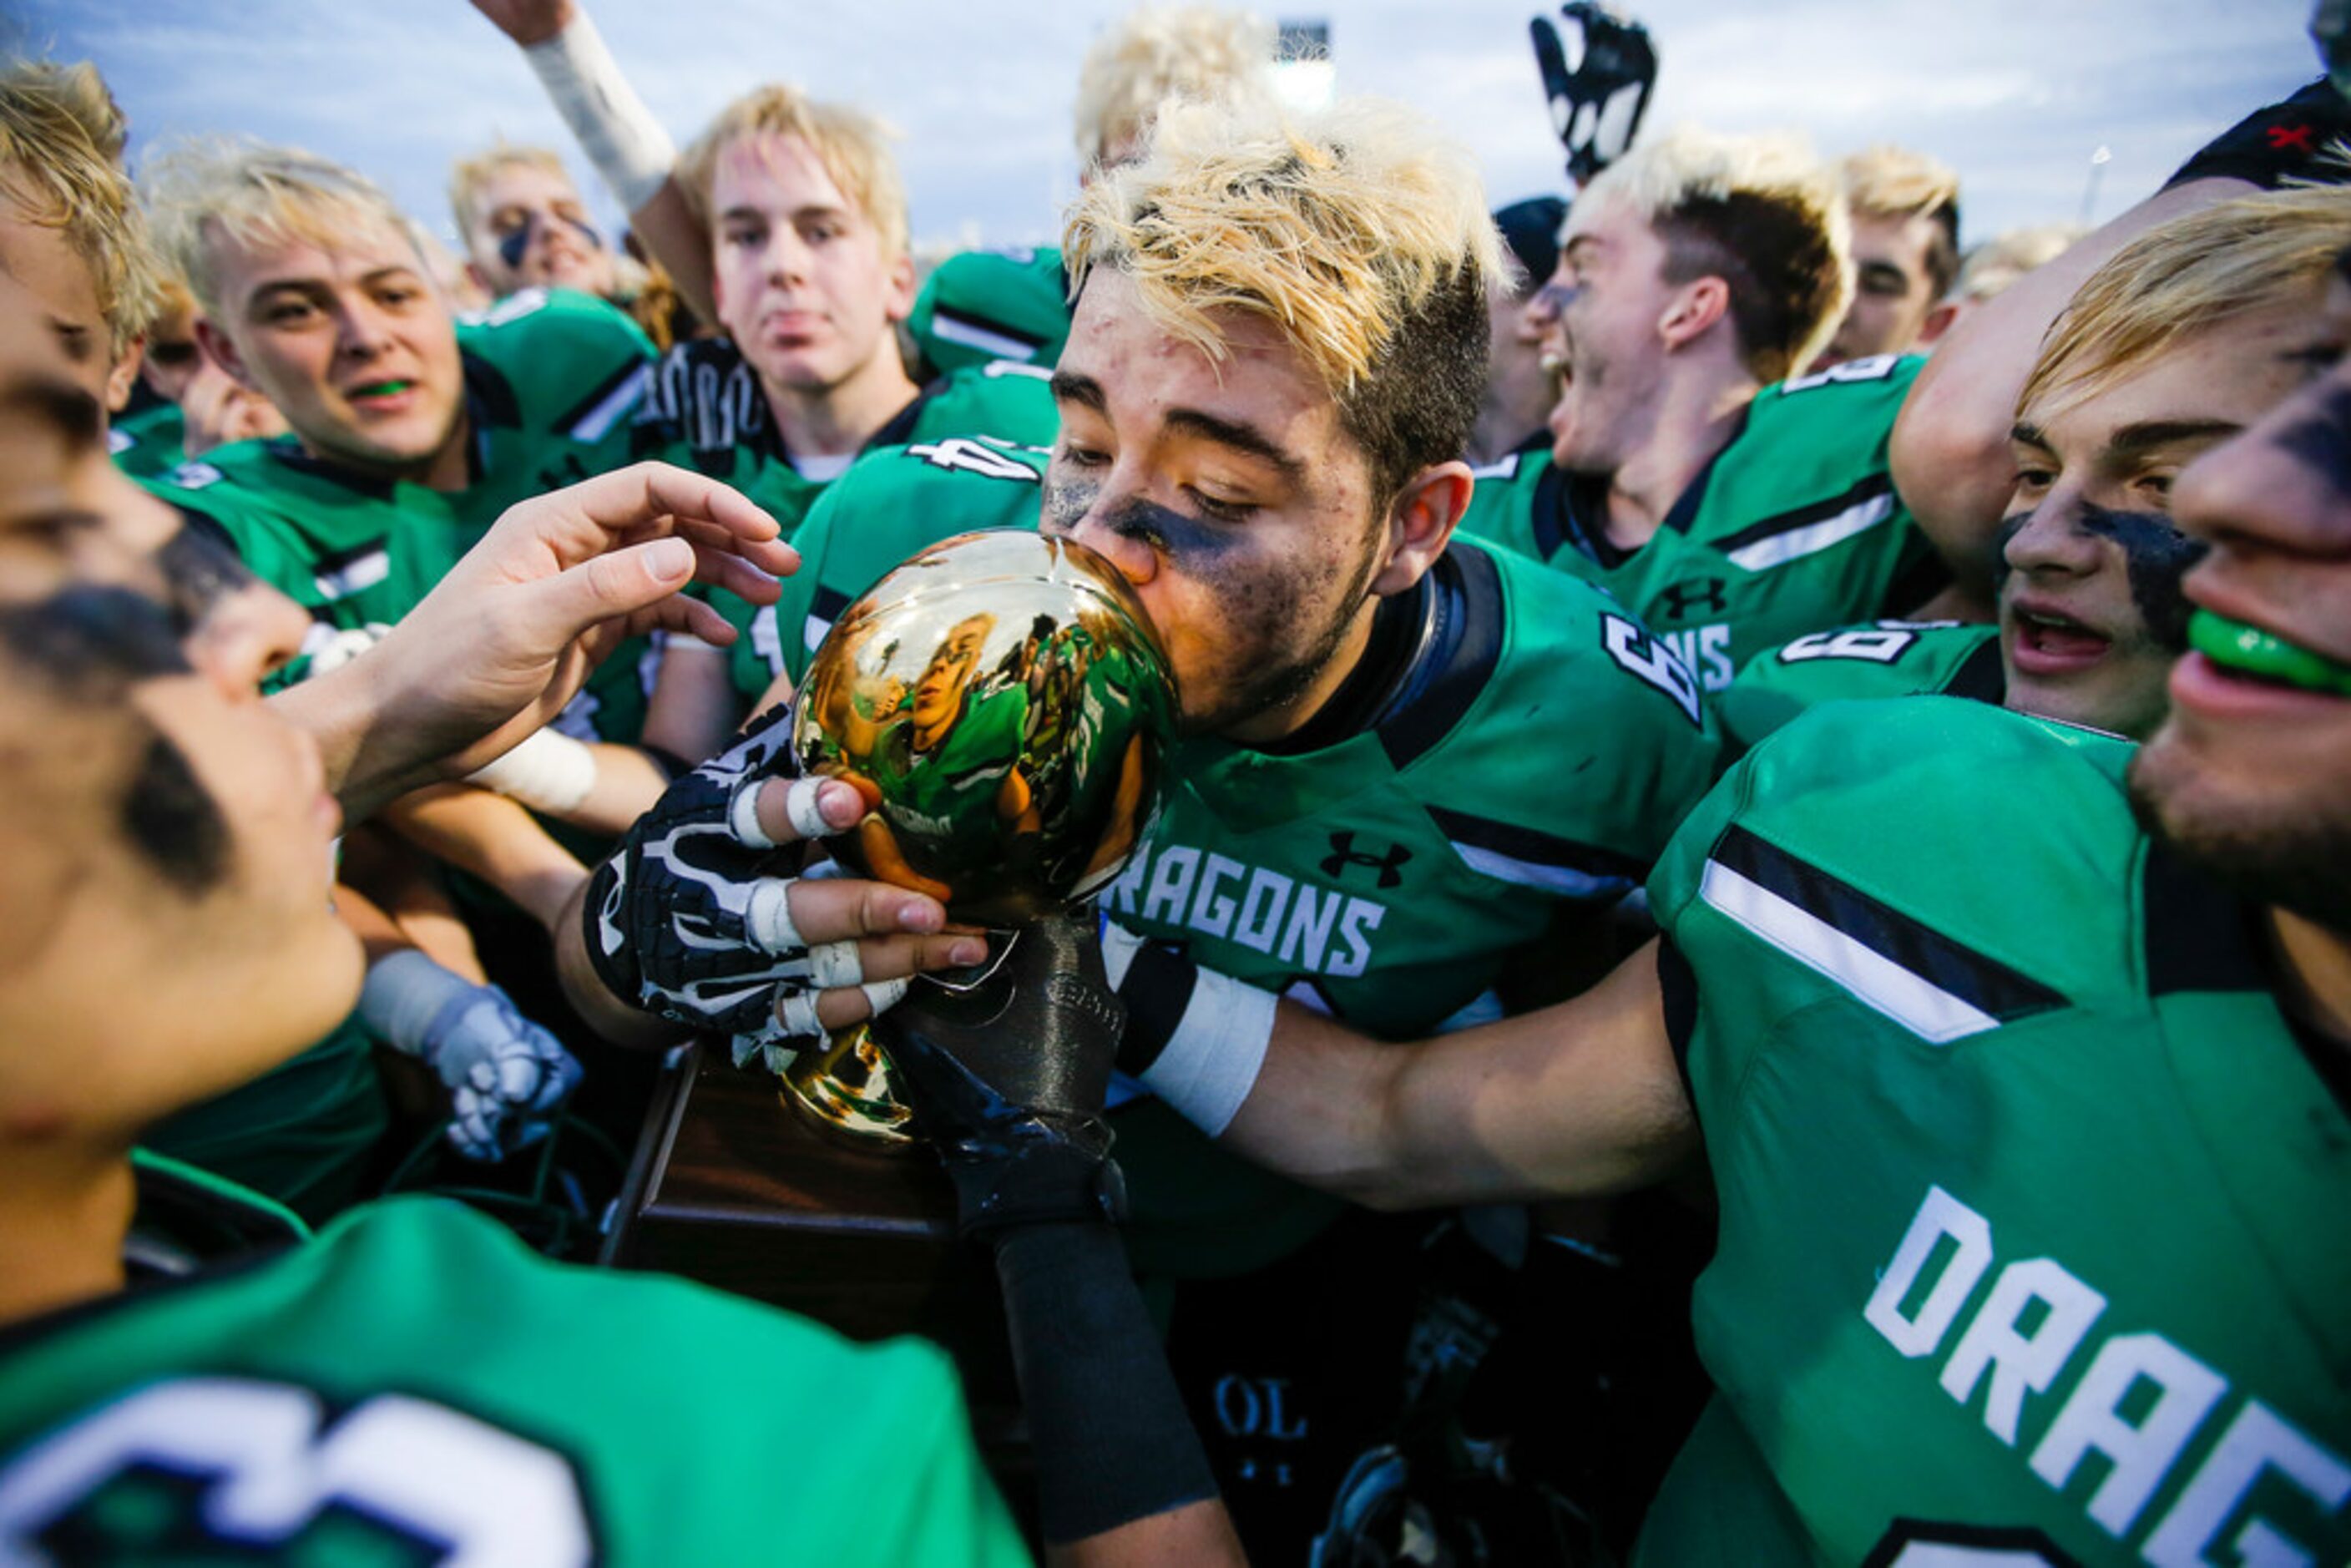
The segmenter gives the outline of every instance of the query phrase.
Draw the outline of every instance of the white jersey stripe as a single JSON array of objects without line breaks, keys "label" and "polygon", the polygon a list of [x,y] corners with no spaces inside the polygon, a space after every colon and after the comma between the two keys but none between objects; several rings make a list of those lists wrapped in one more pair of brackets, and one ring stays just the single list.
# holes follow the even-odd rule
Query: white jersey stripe
[{"label": "white jersey stripe", "polygon": [[937,338],[1004,359],[1026,361],[1034,359],[1039,344],[993,331],[968,321],[942,313],[934,314],[930,326],[931,333]]},{"label": "white jersey stripe", "polygon": [[1450,846],[1472,870],[1504,882],[1544,890],[1565,897],[1584,901],[1613,900],[1622,897],[1634,885],[1628,878],[1595,875],[1574,868],[1519,859],[1490,849],[1454,840]]},{"label": "white jersey stripe", "polygon": [[1701,900],[1782,952],[1828,978],[1858,1000],[1932,1043],[1942,1044],[1997,1028],[2001,1020],[1891,960],[1808,912],[1717,861],[1708,861],[1698,892]]},{"label": "white jersey stripe", "polygon": [[317,574],[314,579],[316,588],[323,599],[336,601],[382,582],[389,578],[391,570],[388,551],[379,549],[354,559],[330,572]]},{"label": "white jersey stripe", "polygon": [[1889,491],[1870,497],[1825,519],[1762,538],[1729,553],[1728,559],[1744,570],[1760,571],[1825,549],[1885,520],[1892,515],[1895,498]]},{"label": "white jersey stripe", "polygon": [[590,443],[600,440],[625,416],[632,411],[643,397],[653,377],[653,367],[647,363],[627,377],[576,423],[568,434],[571,439]]}]

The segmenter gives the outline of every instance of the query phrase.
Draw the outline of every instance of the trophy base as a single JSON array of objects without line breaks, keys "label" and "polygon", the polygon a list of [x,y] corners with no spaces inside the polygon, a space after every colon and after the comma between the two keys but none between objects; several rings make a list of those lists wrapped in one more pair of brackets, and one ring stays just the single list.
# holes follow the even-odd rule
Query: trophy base
[{"label": "trophy base", "polygon": [[919,1143],[907,1109],[892,1092],[889,1064],[868,1028],[861,1024],[829,1041],[821,1050],[800,1051],[784,1075],[779,1093],[785,1103],[824,1133],[871,1150],[904,1150]]}]

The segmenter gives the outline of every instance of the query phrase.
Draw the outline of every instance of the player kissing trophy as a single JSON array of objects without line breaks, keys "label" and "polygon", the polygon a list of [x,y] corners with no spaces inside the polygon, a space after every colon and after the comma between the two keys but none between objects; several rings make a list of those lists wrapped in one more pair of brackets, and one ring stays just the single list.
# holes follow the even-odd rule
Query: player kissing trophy
[{"label": "player kissing trophy", "polygon": [[[1046,930],[1116,878],[1148,829],[1159,800],[1178,706],[1171,665],[1141,603],[1114,568],[1084,546],[1019,530],[964,535],[925,549],[892,571],[843,613],[813,657],[794,714],[790,750],[801,772],[847,781],[867,805],[855,828],[827,841],[848,870],[936,896],[956,922],[991,928],[991,959],[977,970],[923,978],[932,1008],[994,1009],[1012,1034],[1021,998],[987,984],[1019,943],[1056,940]],[[872,1142],[907,1142],[907,1113],[891,1092],[887,1051],[920,1047],[893,1037],[892,1014],[798,1055],[786,1072],[787,1096],[825,1125]]]}]

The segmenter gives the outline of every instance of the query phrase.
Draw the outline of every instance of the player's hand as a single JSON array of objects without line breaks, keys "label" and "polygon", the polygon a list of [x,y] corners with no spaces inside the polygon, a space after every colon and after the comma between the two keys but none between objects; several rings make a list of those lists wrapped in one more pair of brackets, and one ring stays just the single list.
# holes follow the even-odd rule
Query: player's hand
[{"label": "player's hand", "polygon": [[[1586,0],[1571,0],[1560,7],[1560,16],[1573,37],[1563,44],[1560,29],[1541,16],[1530,22],[1532,43],[1555,130],[1567,153],[1567,172],[1579,187],[1625,152],[1636,132],[1655,85],[1658,57],[1644,26]],[[1570,66],[1570,46],[1578,44],[1574,66]]]},{"label": "player's hand", "polygon": [[527,47],[552,37],[569,23],[579,9],[572,0],[470,0],[474,6],[518,46]]},{"label": "player's hand", "polygon": [[286,429],[282,417],[266,397],[236,382],[210,359],[204,357],[183,392],[180,406],[183,423],[183,452],[192,459],[226,444],[281,434]]},{"label": "player's hand", "polygon": [[366,730],[344,779],[416,785],[434,776],[460,779],[556,717],[605,653],[631,636],[658,629],[682,631],[722,645],[734,641],[735,630],[710,606],[677,593],[692,580],[716,584],[756,604],[773,603],[781,592],[772,574],[789,572],[799,562],[772,517],[724,484],[665,465],[644,462],[514,506],[367,657],[335,677],[363,685],[354,706]]},{"label": "player's hand", "polygon": [[547,1030],[523,1017],[504,991],[496,986],[483,986],[450,1001],[427,1031],[422,1058],[451,1090],[453,1115],[447,1136],[452,1145],[467,1159],[493,1164],[543,1139],[582,1076],[580,1065]]},{"label": "player's hand", "polygon": [[925,980],[874,1031],[919,1127],[936,1144],[958,1191],[959,1229],[967,1236],[986,1237],[1022,1224],[1117,1219],[1123,1208],[1120,1181],[1108,1155],[1113,1137],[1101,1114],[1125,1017],[1105,977],[1092,912],[1051,917],[1019,929],[997,967],[983,979],[963,988]]},{"label": "player's hand", "polygon": [[799,841],[852,828],[865,810],[857,790],[839,781],[791,777],[789,707],[778,706],[754,719],[734,747],[674,781],[592,877],[583,909],[586,952],[605,988],[628,1004],[696,1030],[731,1035],[738,1064],[758,1051],[779,1070],[796,1041],[809,1041],[883,1011],[902,996],[912,973],[981,961],[987,947],[979,937],[946,933],[945,907],[933,898],[875,881],[781,873],[796,862]]}]

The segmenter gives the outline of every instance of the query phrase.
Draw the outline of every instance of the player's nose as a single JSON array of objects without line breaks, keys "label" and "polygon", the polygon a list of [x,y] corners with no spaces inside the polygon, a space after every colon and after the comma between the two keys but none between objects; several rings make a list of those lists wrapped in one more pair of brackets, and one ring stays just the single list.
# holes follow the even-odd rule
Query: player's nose
[{"label": "player's nose", "polygon": [[2011,570],[2027,574],[2055,572],[2086,574],[2097,568],[2100,541],[2081,526],[2084,498],[2080,490],[2061,485],[2052,489],[2010,534],[2003,547],[2003,558]]}]

